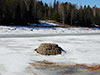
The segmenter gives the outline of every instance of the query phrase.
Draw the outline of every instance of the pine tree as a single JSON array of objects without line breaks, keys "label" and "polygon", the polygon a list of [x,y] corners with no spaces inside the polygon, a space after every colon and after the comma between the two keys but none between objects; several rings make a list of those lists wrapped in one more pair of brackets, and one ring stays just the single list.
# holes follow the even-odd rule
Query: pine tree
[{"label": "pine tree", "polygon": [[48,9],[48,14],[49,20],[52,19],[52,4],[50,2],[49,11]]},{"label": "pine tree", "polygon": [[80,25],[84,25],[83,20],[84,15],[83,12],[83,7],[81,5],[80,8],[77,14],[78,19],[77,17],[78,22],[77,20],[78,23],[76,24]]},{"label": "pine tree", "polygon": [[19,2],[16,7],[15,16],[15,24],[17,25],[21,25],[22,22],[21,17],[21,8]]},{"label": "pine tree", "polygon": [[49,9],[48,4],[45,3],[45,7],[44,5],[45,10],[44,19],[48,19],[48,11]]}]

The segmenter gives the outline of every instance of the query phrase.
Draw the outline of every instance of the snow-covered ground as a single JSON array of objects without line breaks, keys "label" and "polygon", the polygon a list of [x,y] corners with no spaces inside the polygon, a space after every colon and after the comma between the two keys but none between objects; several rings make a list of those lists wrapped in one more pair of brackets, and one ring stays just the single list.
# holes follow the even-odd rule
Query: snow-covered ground
[{"label": "snow-covered ground", "polygon": [[[53,36],[43,37],[19,38],[0,38],[0,75],[41,75],[45,75],[35,69],[33,71],[33,67],[31,67],[30,63],[35,63],[37,61],[44,61],[44,60],[52,62],[68,64],[100,64],[100,36],[99,34],[97,35],[83,35],[79,36],[77,35],[67,36],[69,35],[63,36]],[[8,26],[10,27],[4,26],[0,26],[0,34],[24,34],[26,33],[31,34],[29,33],[38,34],[52,34],[59,33],[57,34],[66,33],[99,33],[100,31],[100,30],[91,29],[87,28],[52,28],[45,28],[27,27],[14,27]],[[60,55],[54,56],[43,56],[35,52],[34,49],[35,49],[42,43],[56,43],[63,48],[66,52],[64,52]],[[40,74],[35,74],[35,73],[39,73]]]},{"label": "snow-covered ground", "polygon": [[[81,28],[74,28],[76,27],[72,28],[60,28],[56,27],[58,28],[54,28],[40,27],[35,27],[34,25],[32,26],[28,26],[30,27],[24,26],[8,26],[10,27],[6,26],[0,26],[0,34],[24,34],[28,33],[33,34],[59,34],[72,33],[100,33],[100,30],[99,29],[91,28],[85,28],[79,27]],[[56,24],[44,22],[41,22],[40,25],[51,26],[56,25]]]},{"label": "snow-covered ground", "polygon": [[[30,74],[34,72],[28,72],[27,69],[31,65],[28,63],[33,63],[37,61],[44,61],[44,60],[52,62],[68,64],[77,64],[75,63],[84,64],[100,64],[100,35],[87,36],[83,35],[85,36],[64,36],[44,37],[27,38],[4,38],[6,39],[1,38],[0,41],[0,74],[3,75],[32,75]],[[56,43],[63,48],[66,52],[65,54],[64,51],[61,55],[53,56],[43,56],[39,54],[38,54],[33,50],[38,47],[41,43]],[[34,70],[35,72],[35,69]]]}]

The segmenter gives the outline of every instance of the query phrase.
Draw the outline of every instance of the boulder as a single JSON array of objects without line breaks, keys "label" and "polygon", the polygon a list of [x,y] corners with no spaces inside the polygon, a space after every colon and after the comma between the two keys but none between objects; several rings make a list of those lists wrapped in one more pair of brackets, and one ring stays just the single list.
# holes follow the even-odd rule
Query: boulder
[{"label": "boulder", "polygon": [[62,48],[57,45],[58,44],[50,43],[44,43],[40,44],[40,46],[36,49],[35,50],[36,52],[42,55],[57,55],[62,53]]}]

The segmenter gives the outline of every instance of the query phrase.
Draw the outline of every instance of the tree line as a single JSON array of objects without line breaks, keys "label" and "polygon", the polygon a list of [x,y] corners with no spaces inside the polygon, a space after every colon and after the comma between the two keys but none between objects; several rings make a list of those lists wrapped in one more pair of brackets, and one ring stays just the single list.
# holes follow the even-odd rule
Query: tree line
[{"label": "tree line", "polygon": [[79,26],[90,27],[96,25],[100,25],[100,8],[95,7],[97,6],[91,7],[88,5],[89,6],[84,5],[86,6],[81,6],[79,7],[75,4],[67,3],[69,2],[61,3],[58,1],[54,0],[54,3],[52,7],[52,4],[49,4],[49,5],[45,3],[44,5],[42,1],[39,1],[38,4],[39,9],[36,11],[39,13],[38,18],[41,19],[47,19],[54,20],[60,22],[64,24]]},{"label": "tree line", "polygon": [[28,1],[24,0],[0,0],[0,25],[27,25],[31,23],[38,23],[38,20],[36,14],[36,8],[35,10],[36,6],[35,3],[36,5],[36,0],[26,0]]},{"label": "tree line", "polygon": [[26,25],[32,23],[37,23],[38,25],[40,19],[41,20],[54,20],[58,22],[60,22],[64,24],[72,25],[83,26],[90,27],[96,25],[100,25],[100,8],[95,7],[97,6],[91,7],[89,5],[87,6],[82,6],[78,7],[76,4],[72,4],[68,2],[62,3],[61,3],[58,1],[54,0],[53,6],[50,2],[50,4],[44,3],[42,1],[30,0],[0,0],[0,24],[3,25]]}]

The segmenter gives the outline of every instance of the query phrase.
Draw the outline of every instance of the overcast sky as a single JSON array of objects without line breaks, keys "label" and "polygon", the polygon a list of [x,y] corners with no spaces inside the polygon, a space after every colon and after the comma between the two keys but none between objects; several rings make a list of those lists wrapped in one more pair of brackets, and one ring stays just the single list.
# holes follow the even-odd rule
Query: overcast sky
[{"label": "overcast sky", "polygon": [[[90,5],[92,8],[95,4],[97,7],[100,7],[100,0],[57,0],[61,2],[67,2],[65,1],[70,2],[74,4],[81,5],[85,6],[83,5]],[[51,1],[52,4],[54,1],[55,0],[42,0],[42,1],[48,3],[49,5]]]}]

